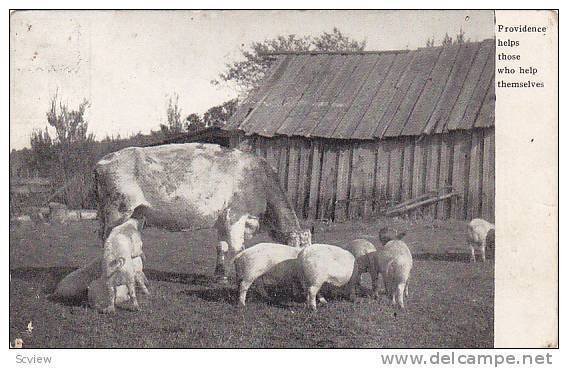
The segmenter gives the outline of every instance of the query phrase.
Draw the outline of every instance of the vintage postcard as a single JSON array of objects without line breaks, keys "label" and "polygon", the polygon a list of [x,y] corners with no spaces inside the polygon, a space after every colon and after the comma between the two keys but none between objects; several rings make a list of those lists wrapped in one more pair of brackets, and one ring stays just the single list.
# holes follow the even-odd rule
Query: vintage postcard
[{"label": "vintage postcard", "polygon": [[549,10],[11,10],[9,23],[10,123],[9,185],[9,347],[14,348],[368,348],[373,349],[554,348],[558,346],[558,11]]}]

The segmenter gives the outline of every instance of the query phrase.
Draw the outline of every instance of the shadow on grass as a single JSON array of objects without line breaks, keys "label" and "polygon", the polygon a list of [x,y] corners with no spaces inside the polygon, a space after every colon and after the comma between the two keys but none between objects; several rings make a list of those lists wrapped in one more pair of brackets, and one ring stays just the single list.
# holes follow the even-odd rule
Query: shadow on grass
[{"label": "shadow on grass", "polygon": [[[78,269],[77,267],[61,267],[55,266],[53,267],[23,267],[10,270],[10,277],[27,281],[39,281],[45,288],[45,292],[50,293],[54,291],[56,286],[65,276]],[[216,285],[215,278],[211,275],[193,273],[187,274],[183,273],[171,272],[157,270],[145,269],[144,272],[148,279],[158,281],[204,286]]]},{"label": "shadow on grass", "polygon": [[[76,267],[23,267],[10,270],[10,275],[12,279],[18,279],[39,284],[41,290],[48,298],[48,300],[71,306],[81,306],[87,304],[87,291],[75,298],[62,298],[52,296],[59,282],[66,276],[77,269]],[[144,270],[148,279],[154,281],[160,281],[184,284],[202,286],[208,287],[202,290],[204,299],[208,297],[215,300],[215,294],[220,292],[218,288],[209,289],[217,285],[213,276],[201,274],[187,274],[154,270]]]},{"label": "shadow on grass", "polygon": [[47,294],[53,293],[58,283],[67,275],[77,269],[76,267],[59,267],[24,267],[12,269],[10,271],[11,278],[24,280],[25,281],[30,281],[37,282],[42,285],[41,290]]},{"label": "shadow on grass", "polygon": [[237,299],[236,296],[236,289],[230,286],[218,286],[220,287],[194,289],[192,290],[183,290],[178,293],[192,297],[196,297],[203,300],[210,302],[219,302],[232,304],[236,304]]},{"label": "shadow on grass", "polygon": [[144,269],[145,274],[149,280],[168,282],[185,284],[203,286],[212,286],[217,285],[216,281],[213,275],[202,274],[194,273],[185,273],[171,272],[158,270]]},{"label": "shadow on grass", "polygon": [[457,262],[468,263],[470,259],[469,254],[461,253],[419,253],[413,255],[413,259],[416,260],[434,261]]},{"label": "shadow on grass", "polygon": [[[253,285],[247,294],[247,304],[255,303],[260,303],[279,308],[287,309],[294,306],[299,303],[302,303],[304,298],[301,296],[295,298],[291,293],[285,292],[274,287],[266,287],[267,296],[264,296],[256,290]],[[229,285],[218,285],[213,287],[179,291],[179,293],[187,296],[194,297],[210,302],[225,303],[231,304],[237,306],[238,302],[238,287]]]},{"label": "shadow on grass", "polygon": [[[437,261],[453,262],[470,263],[470,253],[419,253],[413,255],[413,260]],[[493,258],[492,254],[488,252],[487,257],[488,260],[492,260]]]}]

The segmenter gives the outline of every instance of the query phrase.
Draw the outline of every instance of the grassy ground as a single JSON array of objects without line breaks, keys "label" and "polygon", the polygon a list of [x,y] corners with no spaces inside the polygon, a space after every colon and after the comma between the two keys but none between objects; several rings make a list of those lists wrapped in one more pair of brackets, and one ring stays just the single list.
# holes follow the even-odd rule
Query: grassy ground
[{"label": "grassy ground", "polygon": [[[356,303],[337,299],[312,314],[301,303],[284,299],[279,303],[267,303],[251,291],[246,311],[235,308],[235,288],[233,284],[222,286],[214,283],[212,277],[215,261],[215,234],[209,230],[190,233],[170,233],[155,229],[145,229],[146,274],[150,280],[150,296],[141,296],[142,312],[119,311],[114,316],[100,314],[81,303],[67,305],[49,300],[47,296],[64,275],[83,264],[100,252],[95,222],[74,223],[67,225],[28,225],[10,226],[10,339],[22,338],[26,347],[130,347],[134,348],[185,347],[241,347],[252,348],[275,347],[363,347],[367,348],[394,347],[493,347],[494,262],[469,264],[465,244],[465,224],[461,222],[439,222],[415,223],[399,221],[393,224],[409,233],[405,238],[415,257],[411,278],[407,312],[399,313],[389,305],[384,294],[379,301],[360,296]],[[314,241],[336,244],[356,238],[366,238],[376,243],[380,223],[350,223],[318,226]],[[25,330],[30,320],[34,328],[31,333]],[[267,239],[261,234],[249,243]]]}]

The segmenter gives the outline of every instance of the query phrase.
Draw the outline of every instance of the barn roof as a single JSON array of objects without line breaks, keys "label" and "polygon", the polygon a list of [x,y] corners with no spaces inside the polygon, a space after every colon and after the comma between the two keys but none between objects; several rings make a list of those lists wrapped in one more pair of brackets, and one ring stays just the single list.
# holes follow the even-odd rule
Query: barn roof
[{"label": "barn roof", "polygon": [[495,41],[490,39],[480,42],[474,42],[446,47],[423,48],[415,50],[376,52],[320,53],[314,52],[273,54],[276,60],[261,84],[240,106],[224,128],[228,130],[240,130],[249,135],[254,134],[270,137],[277,135],[351,139],[370,139],[401,136],[410,136],[493,126],[495,105],[494,75]]}]

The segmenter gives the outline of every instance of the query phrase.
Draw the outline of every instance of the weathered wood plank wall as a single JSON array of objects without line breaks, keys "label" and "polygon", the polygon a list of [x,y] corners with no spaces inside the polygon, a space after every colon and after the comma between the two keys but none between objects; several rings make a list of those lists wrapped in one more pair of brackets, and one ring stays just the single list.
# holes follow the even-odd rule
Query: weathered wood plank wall
[{"label": "weathered wood plank wall", "polygon": [[[297,137],[279,137],[269,138],[257,136],[246,138],[256,154],[266,158],[272,167],[278,171],[282,186],[286,191],[299,216],[306,218],[330,219],[341,221],[351,218],[369,218],[386,205],[414,198],[422,194],[448,186],[459,193],[459,197],[441,202],[419,209],[422,214],[441,219],[453,218],[462,220],[481,217],[494,222],[495,139],[494,128],[490,127],[434,135],[410,137],[400,137],[378,141],[360,141],[309,139]],[[237,147],[244,136],[234,136],[230,144]]]}]

